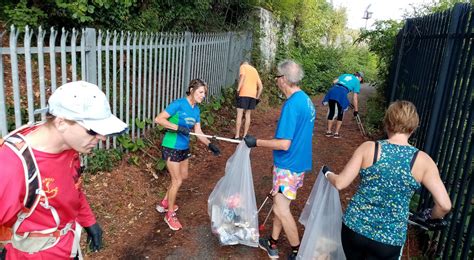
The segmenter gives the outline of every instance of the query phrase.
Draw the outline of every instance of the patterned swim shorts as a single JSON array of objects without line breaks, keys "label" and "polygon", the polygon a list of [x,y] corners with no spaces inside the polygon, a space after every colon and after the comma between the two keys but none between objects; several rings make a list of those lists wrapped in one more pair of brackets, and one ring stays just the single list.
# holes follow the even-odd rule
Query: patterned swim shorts
[{"label": "patterned swim shorts", "polygon": [[284,196],[290,200],[296,200],[296,195],[297,189],[303,186],[304,172],[296,173],[289,170],[284,169],[273,166],[273,187],[272,192],[274,193],[281,192]]},{"label": "patterned swim shorts", "polygon": [[175,162],[180,162],[185,160],[191,157],[190,151],[189,149],[183,150],[179,150],[171,148],[166,147],[162,147],[162,157],[166,162],[170,157],[170,161]]}]

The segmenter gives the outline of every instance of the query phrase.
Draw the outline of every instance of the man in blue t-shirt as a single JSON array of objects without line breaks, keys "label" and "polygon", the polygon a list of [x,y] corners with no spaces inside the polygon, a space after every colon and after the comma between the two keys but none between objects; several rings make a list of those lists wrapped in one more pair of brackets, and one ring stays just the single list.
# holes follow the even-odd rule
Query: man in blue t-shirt
[{"label": "man in blue t-shirt", "polygon": [[[333,85],[325,96],[322,102],[325,105],[329,105],[327,120],[328,120],[327,126],[327,130],[325,135],[328,137],[340,138],[339,132],[342,125],[343,116],[344,112],[349,108],[350,102],[347,97],[349,92],[353,92],[354,113],[353,114],[355,118],[358,114],[358,95],[360,92],[360,85],[363,81],[364,74],[361,72],[357,72],[353,74],[343,74],[336,79]],[[332,129],[336,119],[336,126],[335,131],[333,134]]]},{"label": "man in blue t-shirt", "polygon": [[274,139],[269,140],[257,139],[255,137],[247,135],[244,140],[248,147],[254,147],[259,146],[273,149],[273,183],[272,194],[274,198],[273,212],[274,212],[272,235],[268,239],[260,238],[259,243],[259,247],[267,251],[270,258],[278,258],[277,242],[282,229],[284,229],[292,249],[288,259],[295,259],[298,252],[300,241],[295,220],[290,211],[290,202],[296,198],[297,189],[303,186],[304,173],[311,170],[312,166],[312,140],[314,123],[316,116],[316,110],[310,98],[297,85],[303,77],[303,71],[299,64],[287,59],[278,65],[278,74],[275,79],[278,86],[287,99],[283,106]]}]

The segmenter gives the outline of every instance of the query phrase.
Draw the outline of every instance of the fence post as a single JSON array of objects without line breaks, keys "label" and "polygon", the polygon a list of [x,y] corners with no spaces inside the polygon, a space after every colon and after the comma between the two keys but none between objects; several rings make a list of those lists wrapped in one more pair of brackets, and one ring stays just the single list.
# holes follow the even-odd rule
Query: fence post
[{"label": "fence post", "polygon": [[428,133],[427,131],[425,146],[423,147],[424,151],[433,156],[435,153],[433,144],[434,144],[435,135],[437,131],[441,131],[437,127],[440,121],[439,117],[440,111],[443,104],[443,100],[444,96],[443,93],[447,84],[449,68],[450,66],[450,60],[452,57],[454,47],[454,43],[456,40],[454,36],[457,30],[459,20],[462,8],[462,4],[456,4],[452,11],[450,23],[448,31],[447,38],[446,50],[443,57],[439,77],[437,83],[435,87],[435,94],[434,101],[432,107],[431,117],[428,126]]},{"label": "fence post", "polygon": [[391,92],[389,102],[390,102],[394,101],[395,97],[396,89],[397,84],[399,75],[399,71],[403,55],[404,46],[405,44],[405,40],[410,22],[410,20],[408,19],[403,29],[402,34],[402,38],[399,51],[398,52],[394,78],[392,84]]},{"label": "fence post", "polygon": [[96,30],[93,28],[86,28],[86,62],[85,60],[86,68],[86,81],[90,83],[97,84],[97,52],[96,54],[97,47],[97,43]]},{"label": "fence post", "polygon": [[[3,73],[4,75],[3,62],[2,55],[0,52],[0,136],[6,136],[8,132],[6,111],[5,91],[4,78]],[[0,49],[3,47],[2,44],[4,32],[0,32]]]},{"label": "fence post", "polygon": [[182,83],[183,92],[184,94],[187,90],[186,88],[190,81],[191,73],[191,58],[192,52],[191,54],[192,48],[192,33],[186,30],[185,35],[185,52],[184,75],[184,79]]},{"label": "fence post", "polygon": [[226,85],[230,85],[229,75],[230,73],[231,67],[230,69],[232,59],[234,46],[233,42],[234,36],[234,32],[228,32],[227,34],[228,42],[229,42],[228,44],[227,57],[225,69],[225,83]]}]

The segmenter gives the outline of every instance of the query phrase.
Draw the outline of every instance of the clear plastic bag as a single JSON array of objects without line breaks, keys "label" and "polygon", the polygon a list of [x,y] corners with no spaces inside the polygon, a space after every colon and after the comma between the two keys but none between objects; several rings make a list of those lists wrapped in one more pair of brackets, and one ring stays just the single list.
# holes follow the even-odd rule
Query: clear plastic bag
[{"label": "clear plastic bag", "polygon": [[241,244],[257,248],[259,235],[258,228],[258,219],[256,202],[250,160],[250,149],[242,141],[237,147],[235,152],[227,161],[225,170],[225,174],[218,182],[209,197],[208,202],[208,213],[211,219],[211,226],[212,232],[218,236],[219,240],[222,245],[232,245]]},{"label": "clear plastic bag", "polygon": [[342,217],[342,210],[338,190],[325,178],[323,173],[320,171],[314,186],[302,212],[298,221],[305,226],[305,230],[297,258],[300,259],[329,259],[333,260],[346,259],[342,246],[341,239]]}]

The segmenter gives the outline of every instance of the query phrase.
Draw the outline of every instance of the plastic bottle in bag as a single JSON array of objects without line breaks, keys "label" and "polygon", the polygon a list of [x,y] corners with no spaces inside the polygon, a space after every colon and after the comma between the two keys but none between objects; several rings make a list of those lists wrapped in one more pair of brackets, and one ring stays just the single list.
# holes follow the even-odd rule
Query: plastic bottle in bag
[{"label": "plastic bottle in bag", "polygon": [[222,245],[228,245],[243,244],[248,246],[257,247],[259,235],[258,228],[258,216],[249,154],[251,149],[247,147],[243,141],[237,147],[233,155],[228,159],[225,169],[225,174],[218,182],[209,197],[208,202],[208,213],[211,219],[211,226],[212,232],[218,236],[219,240]]}]

